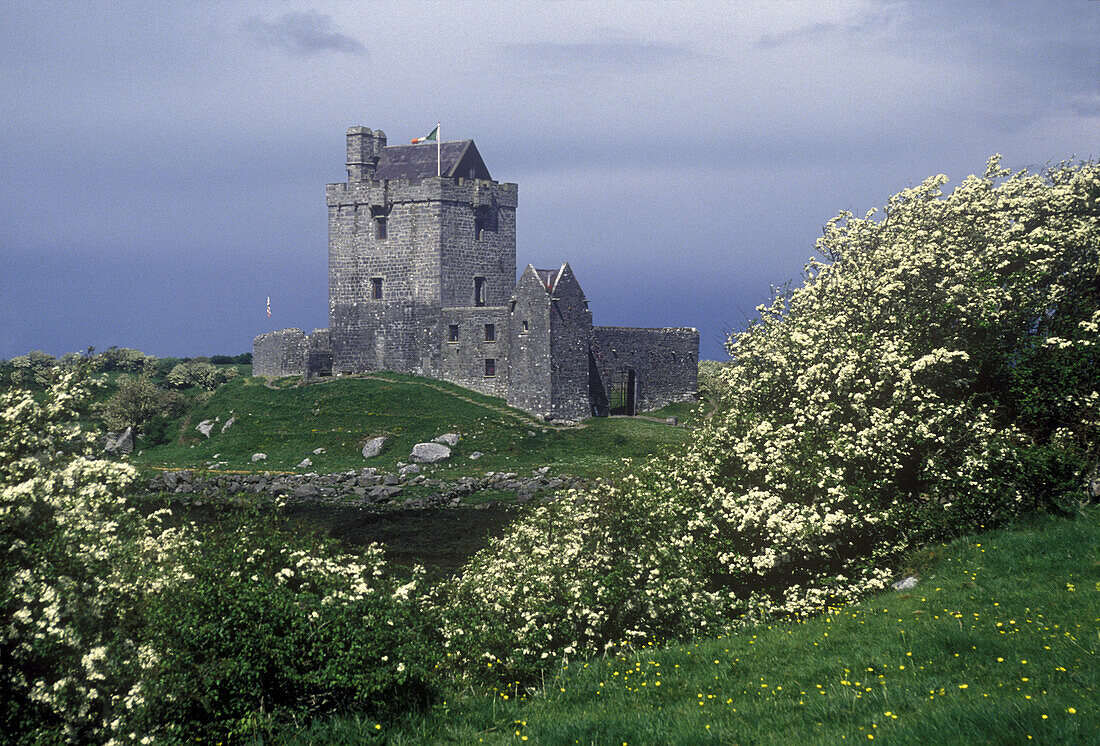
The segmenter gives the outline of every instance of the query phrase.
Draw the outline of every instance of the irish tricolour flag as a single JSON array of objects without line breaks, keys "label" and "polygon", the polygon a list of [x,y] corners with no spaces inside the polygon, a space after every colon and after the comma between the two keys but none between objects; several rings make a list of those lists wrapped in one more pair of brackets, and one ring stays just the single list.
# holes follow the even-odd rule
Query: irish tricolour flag
[{"label": "irish tricolour flag", "polygon": [[439,128],[438,124],[427,136],[413,139],[411,144],[419,144],[425,142],[438,142]]}]

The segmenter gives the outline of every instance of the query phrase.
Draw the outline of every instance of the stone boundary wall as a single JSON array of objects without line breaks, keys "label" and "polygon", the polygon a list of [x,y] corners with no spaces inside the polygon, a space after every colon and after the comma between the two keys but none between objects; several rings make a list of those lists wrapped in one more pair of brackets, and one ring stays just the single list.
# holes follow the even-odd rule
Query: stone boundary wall
[{"label": "stone boundary wall", "polygon": [[697,394],[699,334],[695,328],[632,328],[595,326],[592,334],[591,349],[602,380],[606,386],[614,374],[624,369],[633,368],[637,377],[636,405],[639,412],[657,409],[673,402],[689,400]]},{"label": "stone boundary wall", "polygon": [[308,343],[307,336],[299,328],[289,328],[263,334],[253,338],[253,375],[276,378],[294,375],[302,375],[306,366]]}]

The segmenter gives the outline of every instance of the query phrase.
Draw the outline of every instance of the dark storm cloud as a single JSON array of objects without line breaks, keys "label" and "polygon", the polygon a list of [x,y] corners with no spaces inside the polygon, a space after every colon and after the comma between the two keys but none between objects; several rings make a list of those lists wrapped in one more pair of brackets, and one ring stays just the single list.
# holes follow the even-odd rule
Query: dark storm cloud
[{"label": "dark storm cloud", "polygon": [[261,46],[275,48],[293,56],[307,56],[324,52],[340,52],[363,56],[367,55],[366,47],[359,41],[334,29],[331,17],[313,11],[288,13],[275,21],[266,21],[258,17],[252,17],[242,24],[242,31],[255,43]]},{"label": "dark storm cloud", "polygon": [[682,62],[704,61],[708,56],[693,51],[690,45],[683,43],[662,43],[623,38],[605,38],[600,40],[577,42],[530,42],[506,45],[505,50],[523,63],[534,69],[549,72],[560,72],[580,69],[595,70],[604,69],[644,71],[656,67],[663,67]]}]

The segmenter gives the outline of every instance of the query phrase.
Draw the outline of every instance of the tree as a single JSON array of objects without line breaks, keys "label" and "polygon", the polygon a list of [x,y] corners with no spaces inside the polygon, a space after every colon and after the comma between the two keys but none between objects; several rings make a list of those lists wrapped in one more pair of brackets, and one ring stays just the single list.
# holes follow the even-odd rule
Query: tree
[{"label": "tree", "polygon": [[182,397],[179,393],[158,388],[147,375],[135,376],[121,376],[118,381],[118,390],[106,403],[104,409],[104,419],[108,427],[115,431],[131,427],[140,432],[149,421],[159,418],[169,418],[179,414],[184,402]]}]

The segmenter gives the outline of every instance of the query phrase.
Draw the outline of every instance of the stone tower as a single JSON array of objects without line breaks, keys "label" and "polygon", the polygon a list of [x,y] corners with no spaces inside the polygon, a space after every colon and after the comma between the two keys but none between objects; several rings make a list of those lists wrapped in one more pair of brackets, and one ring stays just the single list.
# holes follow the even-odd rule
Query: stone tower
[{"label": "stone tower", "polygon": [[388,147],[385,132],[354,126],[347,131],[347,183],[329,184],[326,191],[329,216],[329,331],[333,373],[351,373],[385,369],[439,378],[443,376],[443,353],[446,329],[442,324],[444,308],[498,308],[506,306],[516,280],[515,214],[518,186],[494,182],[472,140],[439,143],[415,145]]}]

